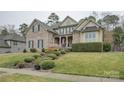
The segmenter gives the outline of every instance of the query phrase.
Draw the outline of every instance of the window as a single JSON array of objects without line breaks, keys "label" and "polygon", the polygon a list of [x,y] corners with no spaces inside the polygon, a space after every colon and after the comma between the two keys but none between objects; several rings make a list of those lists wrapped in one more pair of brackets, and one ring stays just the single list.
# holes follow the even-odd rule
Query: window
[{"label": "window", "polygon": [[69,32],[69,26],[67,29],[67,35]]},{"label": "window", "polygon": [[64,27],[64,34],[66,34],[66,29]]},{"label": "window", "polygon": [[69,27],[69,34],[71,31],[71,27]]},{"label": "window", "polygon": [[38,31],[40,31],[40,25],[38,25]]},{"label": "window", "polygon": [[34,26],[32,26],[32,32],[34,32]]},{"label": "window", "polygon": [[64,34],[64,28],[62,28],[62,34]]},{"label": "window", "polygon": [[96,39],[96,32],[86,32],[85,35],[85,40],[89,42],[94,42]]},{"label": "window", "polygon": [[28,41],[28,48],[34,48],[34,42],[35,41],[32,40]]},{"label": "window", "polygon": [[59,34],[61,34],[61,27],[59,30]]},{"label": "window", "polygon": [[36,26],[32,26],[32,32],[36,32],[40,31],[40,25],[34,25]]},{"label": "window", "polygon": [[38,40],[37,43],[37,48],[43,48],[43,40]]},{"label": "window", "polygon": [[67,33],[67,27],[65,33],[66,35]]}]

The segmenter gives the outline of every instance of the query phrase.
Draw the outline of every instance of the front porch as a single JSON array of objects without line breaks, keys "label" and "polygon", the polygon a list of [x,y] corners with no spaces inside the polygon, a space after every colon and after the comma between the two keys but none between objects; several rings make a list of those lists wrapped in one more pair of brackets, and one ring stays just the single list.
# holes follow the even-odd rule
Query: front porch
[{"label": "front porch", "polygon": [[54,44],[56,44],[61,48],[71,48],[72,44],[72,36],[70,35],[71,36],[67,35],[69,36],[56,36],[54,39]]}]

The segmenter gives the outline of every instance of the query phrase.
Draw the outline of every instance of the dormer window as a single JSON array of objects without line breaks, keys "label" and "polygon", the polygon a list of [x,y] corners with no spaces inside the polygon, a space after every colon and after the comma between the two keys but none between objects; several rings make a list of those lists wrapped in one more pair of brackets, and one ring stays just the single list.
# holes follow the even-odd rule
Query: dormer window
[{"label": "dormer window", "polygon": [[34,32],[34,26],[32,26],[32,32]]},{"label": "dormer window", "polygon": [[40,25],[34,25],[36,26],[32,26],[32,32],[36,32],[40,31]]},{"label": "dormer window", "polygon": [[40,25],[38,25],[38,31],[40,31]]}]

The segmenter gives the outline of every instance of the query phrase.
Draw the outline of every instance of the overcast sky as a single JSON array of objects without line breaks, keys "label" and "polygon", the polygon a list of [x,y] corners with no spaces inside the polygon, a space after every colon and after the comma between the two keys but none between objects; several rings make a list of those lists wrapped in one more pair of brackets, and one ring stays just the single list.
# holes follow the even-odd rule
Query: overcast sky
[{"label": "overcast sky", "polygon": [[[35,17],[36,18],[44,22],[48,21],[47,20],[47,18],[53,11],[50,12],[46,11],[37,11],[31,12],[33,11],[28,11],[22,12],[24,11],[20,12],[22,11],[16,12],[18,11],[14,12],[16,11],[6,11],[4,12],[0,11],[0,25],[5,25],[10,24],[15,25],[16,30],[18,28],[20,24],[25,23],[27,23],[29,25],[32,21]],[[62,12],[54,12],[60,17],[60,21],[64,19],[66,16],[70,16],[76,20],[79,21],[80,19],[88,16],[91,15],[92,12],[90,11],[79,11],[73,12],[75,11],[68,11],[70,12],[66,11],[67,12],[63,11],[64,12],[60,11]],[[124,12],[112,12],[114,13],[118,15],[118,14],[120,15],[124,15]]]}]

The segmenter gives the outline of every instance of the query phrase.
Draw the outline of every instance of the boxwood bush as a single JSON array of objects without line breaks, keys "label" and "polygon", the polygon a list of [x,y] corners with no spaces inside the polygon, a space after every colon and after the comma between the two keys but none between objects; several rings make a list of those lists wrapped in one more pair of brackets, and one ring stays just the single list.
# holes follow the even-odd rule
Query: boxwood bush
[{"label": "boxwood bush", "polygon": [[34,53],[38,51],[36,50],[38,49],[32,48],[31,47],[30,52]]},{"label": "boxwood bush", "polygon": [[60,50],[61,54],[66,54],[65,50],[61,50],[61,52]]},{"label": "boxwood bush", "polygon": [[56,54],[48,54],[47,56],[53,59],[53,60],[56,59],[57,59],[57,58]]},{"label": "boxwood bush", "polygon": [[46,70],[51,69],[55,67],[55,63],[53,61],[49,60],[48,61],[44,61],[40,64],[42,69]]},{"label": "boxwood bush", "polygon": [[111,44],[109,43],[104,43],[103,46],[103,50],[104,52],[108,52],[111,51]]},{"label": "boxwood bush", "polygon": [[28,57],[30,58],[26,58],[23,60],[27,63],[30,63],[34,61],[34,58],[32,57]]},{"label": "boxwood bush", "polygon": [[57,54],[55,55],[60,56],[61,54],[61,52],[59,51],[55,51],[54,54]]},{"label": "boxwood bush", "polygon": [[101,52],[103,49],[102,43],[100,42],[93,42],[91,43],[78,43],[72,44],[72,51],[75,52]]},{"label": "boxwood bush", "polygon": [[36,59],[41,56],[39,55],[34,55],[32,56]]}]

